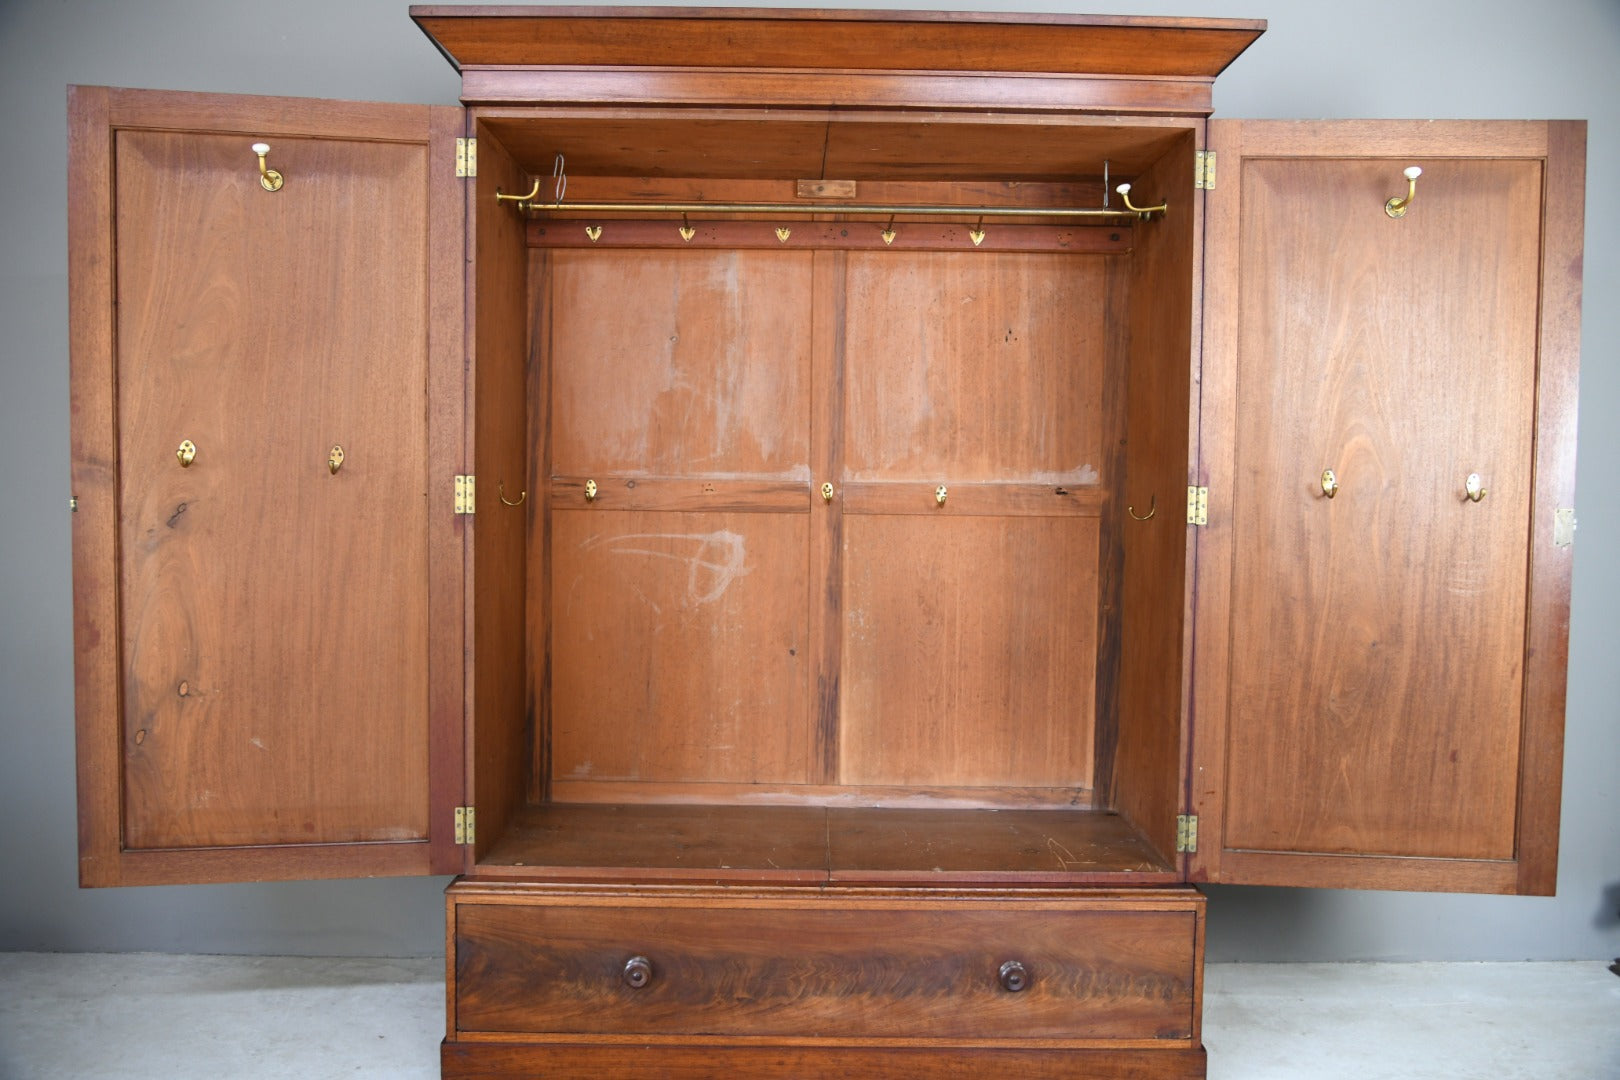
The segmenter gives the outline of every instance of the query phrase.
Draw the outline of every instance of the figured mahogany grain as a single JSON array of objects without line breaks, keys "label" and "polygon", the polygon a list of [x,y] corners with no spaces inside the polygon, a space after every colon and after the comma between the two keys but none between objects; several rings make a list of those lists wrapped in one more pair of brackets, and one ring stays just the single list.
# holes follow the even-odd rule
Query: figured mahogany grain
[{"label": "figured mahogany grain", "polygon": [[[456,1015],[459,1032],[547,1032],[631,1036],[756,1036],[836,1039],[884,1037],[938,1040],[1059,1040],[1073,1047],[1129,1041],[1189,1046],[1192,1030],[1195,911],[1045,905],[1037,912],[920,900],[900,908],[827,901],[786,907],[457,904]],[[635,990],[621,978],[625,963],[635,955],[650,961],[651,981]],[[998,970],[1010,960],[1024,964],[1028,985],[1015,994],[1001,987]]]},{"label": "figured mahogany grain", "polygon": [[[125,129],[116,133],[119,455],[125,846],[141,848],[422,840],[428,835],[427,415],[428,315],[426,148],[423,144],[287,138],[272,145],[272,160],[288,177],[282,192],[262,191],[243,135]],[[372,229],[372,208],[380,197],[400,209],[399,229]],[[198,446],[195,464],[181,468],[174,451],[183,438]],[[330,473],[327,458],[335,443],[347,453],[340,473]]]}]

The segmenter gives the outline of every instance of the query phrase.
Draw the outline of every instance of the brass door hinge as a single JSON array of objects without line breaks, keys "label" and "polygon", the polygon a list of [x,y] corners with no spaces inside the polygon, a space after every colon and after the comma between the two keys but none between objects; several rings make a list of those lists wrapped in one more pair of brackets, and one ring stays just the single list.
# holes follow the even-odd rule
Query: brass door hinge
[{"label": "brass door hinge", "polygon": [[1195,189],[1202,190],[1213,190],[1216,185],[1217,152],[1212,150],[1195,151]]},{"label": "brass door hinge", "polygon": [[1207,525],[1208,497],[1208,488],[1189,486],[1187,490],[1187,524],[1201,526]]},{"label": "brass door hinge", "polygon": [[477,138],[456,138],[456,178],[467,178],[476,177],[477,173],[476,149],[477,143]]},{"label": "brass door hinge", "polygon": [[1177,820],[1177,832],[1176,849],[1177,853],[1196,853],[1198,840],[1198,817],[1194,815],[1178,815]]},{"label": "brass door hinge", "polygon": [[455,807],[454,814],[455,844],[460,845],[467,845],[475,843],[475,807]]},{"label": "brass door hinge", "polygon": [[454,477],[455,485],[454,514],[459,515],[471,515],[475,513],[475,475],[458,475]]}]

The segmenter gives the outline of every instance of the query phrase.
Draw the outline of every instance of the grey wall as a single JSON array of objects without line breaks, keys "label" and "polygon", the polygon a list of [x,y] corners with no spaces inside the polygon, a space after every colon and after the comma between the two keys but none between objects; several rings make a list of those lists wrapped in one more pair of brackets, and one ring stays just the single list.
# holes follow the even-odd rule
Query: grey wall
[{"label": "grey wall", "polygon": [[[255,4],[184,0],[72,3],[57,0],[0,0],[0,246],[0,695],[0,949],[191,951],[308,954],[428,954],[442,950],[441,879],[78,891],[76,885],[69,559],[65,233],[65,84],[81,83],[428,103],[455,103],[458,78],[407,18],[405,0],[284,0]],[[1613,0],[1549,0],[1533,7],[1505,0],[1384,0],[1314,5],[1262,0],[1018,4],[1018,8],[1269,18],[1271,29],[1216,85],[1218,115],[1232,117],[1586,118],[1590,120],[1579,507],[1559,896],[1543,899],[1214,888],[1208,952],[1215,959],[1506,959],[1607,958],[1620,953],[1620,841],[1615,792],[1620,773],[1620,502],[1608,493],[1620,457],[1620,243],[1620,5]]]}]

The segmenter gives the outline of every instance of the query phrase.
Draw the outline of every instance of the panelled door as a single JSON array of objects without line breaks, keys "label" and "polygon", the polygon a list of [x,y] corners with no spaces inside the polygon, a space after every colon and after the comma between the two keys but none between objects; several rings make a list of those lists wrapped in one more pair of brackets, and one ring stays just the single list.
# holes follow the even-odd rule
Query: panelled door
[{"label": "panelled door", "polygon": [[1209,493],[1209,525],[1199,533],[1192,806],[1200,822],[1194,881],[1550,894],[1555,881],[1570,566],[1584,131],[1579,123],[1222,123],[1210,124],[1219,173],[1207,204],[1202,462]]},{"label": "panelled door", "polygon": [[460,110],[74,88],[70,111],[74,566],[82,883],[94,885],[446,872],[459,868],[451,814],[461,792],[460,535],[451,503],[462,443],[460,210],[452,141],[462,125]]}]

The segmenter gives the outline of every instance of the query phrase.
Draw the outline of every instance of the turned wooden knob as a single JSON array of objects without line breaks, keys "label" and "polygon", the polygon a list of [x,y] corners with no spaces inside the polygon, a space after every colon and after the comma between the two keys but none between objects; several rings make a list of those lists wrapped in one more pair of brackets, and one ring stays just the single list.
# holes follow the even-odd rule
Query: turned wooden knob
[{"label": "turned wooden knob", "polygon": [[1025,966],[1020,961],[1011,960],[1002,964],[999,970],[999,981],[1004,990],[1014,993],[1022,991],[1027,987],[1029,980]]},{"label": "turned wooden knob", "polygon": [[652,967],[650,962],[646,957],[638,955],[632,957],[625,963],[622,973],[622,978],[626,985],[633,989],[641,989],[648,985],[652,976]]}]

